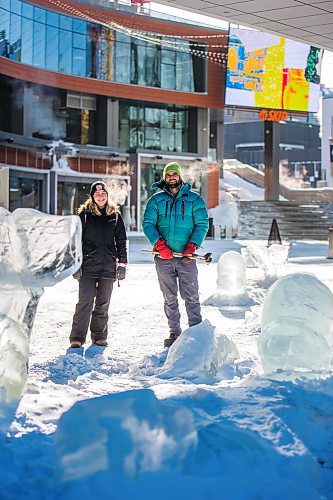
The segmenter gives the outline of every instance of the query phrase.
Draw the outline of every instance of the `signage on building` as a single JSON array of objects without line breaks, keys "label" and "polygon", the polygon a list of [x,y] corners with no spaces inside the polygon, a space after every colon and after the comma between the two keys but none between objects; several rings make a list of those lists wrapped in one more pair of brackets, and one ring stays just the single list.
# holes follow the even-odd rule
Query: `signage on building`
[{"label": "signage on building", "polygon": [[287,116],[288,118],[288,114],[286,111],[278,110],[273,110],[262,109],[259,113],[259,120],[275,121],[277,122],[286,120]]},{"label": "signage on building", "polygon": [[320,88],[320,69],[323,50],[319,48],[281,37],[277,35],[246,29],[231,27],[229,34],[225,105],[230,106],[279,109],[307,112],[317,112],[321,93]]}]

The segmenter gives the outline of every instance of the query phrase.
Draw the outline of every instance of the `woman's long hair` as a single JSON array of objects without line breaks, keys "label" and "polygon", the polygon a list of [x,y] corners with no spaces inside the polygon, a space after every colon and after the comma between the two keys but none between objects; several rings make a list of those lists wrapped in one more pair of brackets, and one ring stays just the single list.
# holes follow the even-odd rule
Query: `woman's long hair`
[{"label": "woman's long hair", "polygon": [[[102,214],[99,209],[97,204],[93,201],[92,197],[89,197],[78,209],[78,213],[85,212],[90,212],[96,215],[102,215]],[[116,207],[112,205],[110,205],[107,201],[106,208],[106,213],[107,215],[111,215],[117,211]]]}]

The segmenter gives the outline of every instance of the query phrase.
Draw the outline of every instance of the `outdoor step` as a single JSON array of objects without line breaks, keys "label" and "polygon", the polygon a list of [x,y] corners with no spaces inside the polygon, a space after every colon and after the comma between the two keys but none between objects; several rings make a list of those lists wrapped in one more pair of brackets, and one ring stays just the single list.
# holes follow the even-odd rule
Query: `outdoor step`
[{"label": "outdoor step", "polygon": [[276,219],[280,233],[282,239],[307,239],[328,240],[328,229],[333,227],[333,209],[331,204],[327,203],[304,203],[277,201],[279,202],[255,201],[241,201],[239,204],[240,211],[239,224],[239,238],[254,238],[263,239],[268,238],[273,219]]}]

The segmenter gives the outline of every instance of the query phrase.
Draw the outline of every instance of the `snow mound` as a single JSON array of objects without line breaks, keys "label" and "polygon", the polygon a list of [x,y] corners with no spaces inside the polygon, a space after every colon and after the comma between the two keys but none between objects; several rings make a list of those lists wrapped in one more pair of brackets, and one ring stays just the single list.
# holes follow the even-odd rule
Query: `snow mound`
[{"label": "snow mound", "polygon": [[190,449],[196,445],[197,439],[191,412],[182,408],[175,410],[159,402],[151,390],[134,390],[78,402],[61,417],[55,436],[55,446],[60,477],[65,481],[87,477],[102,471],[108,471],[113,478],[132,477],[149,472],[173,470],[183,470],[184,460]]}]

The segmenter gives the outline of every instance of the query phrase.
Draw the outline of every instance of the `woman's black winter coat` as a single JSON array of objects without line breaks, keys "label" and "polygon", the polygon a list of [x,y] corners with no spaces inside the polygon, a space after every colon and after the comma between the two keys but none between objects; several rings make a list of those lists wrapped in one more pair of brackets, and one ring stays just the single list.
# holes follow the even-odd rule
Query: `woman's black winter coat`
[{"label": "woman's black winter coat", "polygon": [[97,215],[89,211],[79,213],[82,225],[82,249],[83,253],[82,276],[88,278],[109,278],[116,279],[116,272],[117,262],[122,263],[127,263],[127,249],[126,242],[127,238],[123,219],[119,213],[110,215]]}]

